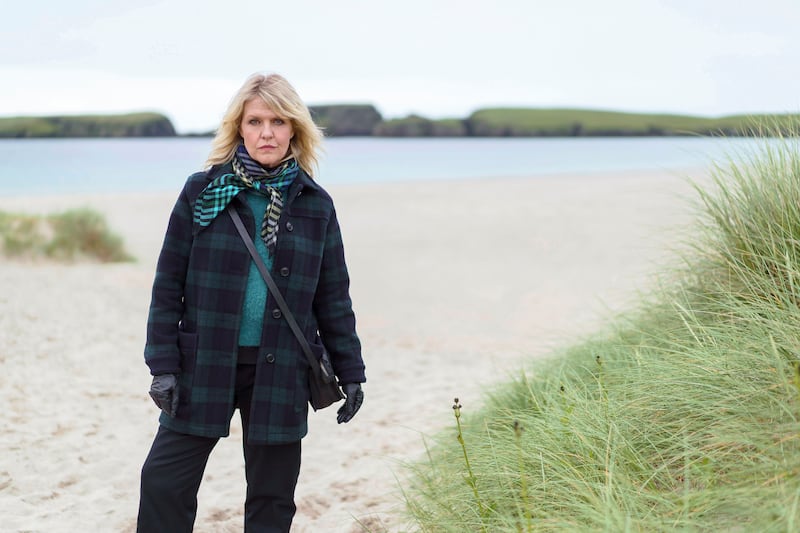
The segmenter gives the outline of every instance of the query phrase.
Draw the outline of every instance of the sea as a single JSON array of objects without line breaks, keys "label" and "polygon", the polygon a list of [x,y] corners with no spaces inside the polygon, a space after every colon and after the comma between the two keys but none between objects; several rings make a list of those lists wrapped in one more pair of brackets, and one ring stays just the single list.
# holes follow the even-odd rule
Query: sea
[{"label": "sea", "polygon": [[[323,185],[458,179],[462,178],[489,179],[500,177],[535,177],[545,175],[579,173],[606,173],[618,171],[666,171],[708,167],[714,163],[750,153],[765,141],[743,138],[683,137],[589,138],[390,138],[354,137],[326,139],[317,179]],[[48,194],[179,191],[187,176],[203,167],[211,142],[208,137],[177,137],[172,138],[76,139],[24,139],[0,140],[0,196]]]}]

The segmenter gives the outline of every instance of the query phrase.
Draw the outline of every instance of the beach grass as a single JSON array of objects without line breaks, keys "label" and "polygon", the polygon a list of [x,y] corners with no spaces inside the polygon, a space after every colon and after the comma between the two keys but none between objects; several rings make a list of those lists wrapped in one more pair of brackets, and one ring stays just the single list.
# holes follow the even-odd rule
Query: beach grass
[{"label": "beach grass", "polygon": [[731,154],[730,161],[713,167],[711,185],[698,186],[698,221],[675,263],[633,308],[612,319],[607,328],[532,364],[481,398],[460,398],[453,427],[433,436],[426,444],[427,455],[409,466],[411,477],[403,488],[411,529],[426,532],[501,531],[800,531],[800,151],[796,135],[788,135],[746,154]]},{"label": "beach grass", "polygon": [[60,261],[93,260],[101,262],[121,262],[132,261],[133,257],[125,250],[123,239],[111,231],[103,215],[91,209],[81,208],[43,216],[37,215],[12,213],[0,211],[0,250],[5,257],[16,259],[50,259]]}]

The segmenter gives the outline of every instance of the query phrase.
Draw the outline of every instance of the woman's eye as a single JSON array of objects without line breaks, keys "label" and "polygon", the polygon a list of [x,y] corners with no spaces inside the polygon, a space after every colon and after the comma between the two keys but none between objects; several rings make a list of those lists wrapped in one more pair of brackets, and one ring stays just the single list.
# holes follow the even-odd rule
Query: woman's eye
[{"label": "woman's eye", "polygon": [[261,122],[257,119],[251,119],[247,122],[251,125],[257,125]]},{"label": "woman's eye", "polygon": [[274,118],[273,123],[276,125],[282,125],[284,124],[284,120],[279,118],[275,119]]}]

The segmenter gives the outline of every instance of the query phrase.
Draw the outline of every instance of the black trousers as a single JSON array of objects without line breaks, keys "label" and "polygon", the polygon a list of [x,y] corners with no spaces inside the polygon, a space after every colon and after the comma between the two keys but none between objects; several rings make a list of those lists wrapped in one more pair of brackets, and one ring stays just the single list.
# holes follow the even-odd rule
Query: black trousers
[{"label": "black trousers", "polygon": [[[142,470],[137,533],[179,533],[192,531],[197,511],[197,495],[209,455],[219,439],[200,437],[178,433],[160,426]],[[250,405],[255,373],[255,364],[238,364],[237,369],[236,404],[240,411],[243,430],[243,447],[247,485],[244,531],[249,533],[288,532],[295,512],[294,493],[300,469],[301,441],[283,445],[265,445],[253,446],[247,444]]]}]

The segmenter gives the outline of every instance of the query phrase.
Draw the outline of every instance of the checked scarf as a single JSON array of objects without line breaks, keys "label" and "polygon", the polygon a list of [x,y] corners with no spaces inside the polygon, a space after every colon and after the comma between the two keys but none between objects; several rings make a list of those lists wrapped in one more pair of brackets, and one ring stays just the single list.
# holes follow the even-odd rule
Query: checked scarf
[{"label": "checked scarf", "polygon": [[194,208],[194,222],[199,224],[201,228],[207,226],[225,209],[235,196],[247,188],[268,197],[269,201],[262,220],[260,234],[265,243],[270,254],[274,253],[274,249],[277,241],[278,221],[284,204],[281,190],[291,184],[298,172],[297,162],[293,159],[288,160],[273,169],[265,169],[250,157],[243,144],[240,144],[232,161],[234,173],[223,174],[212,181],[197,198]]}]

